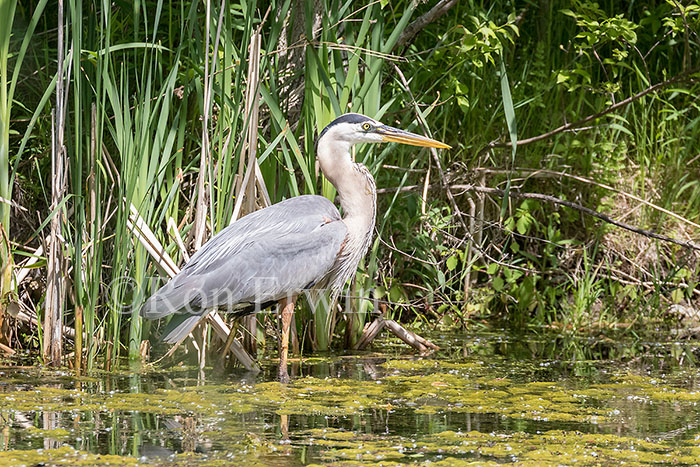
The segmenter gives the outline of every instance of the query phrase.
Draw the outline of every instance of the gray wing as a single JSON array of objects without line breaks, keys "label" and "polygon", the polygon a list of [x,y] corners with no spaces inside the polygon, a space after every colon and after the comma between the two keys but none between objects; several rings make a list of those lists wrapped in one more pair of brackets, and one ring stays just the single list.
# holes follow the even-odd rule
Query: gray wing
[{"label": "gray wing", "polygon": [[147,300],[140,313],[150,319],[157,319],[176,312],[199,316],[213,308],[233,311],[238,307],[256,303],[273,302],[292,294],[297,294],[324,279],[336,260],[348,232],[336,207],[323,196],[306,195],[287,200],[243,217],[216,235],[199,250],[173,279]]}]

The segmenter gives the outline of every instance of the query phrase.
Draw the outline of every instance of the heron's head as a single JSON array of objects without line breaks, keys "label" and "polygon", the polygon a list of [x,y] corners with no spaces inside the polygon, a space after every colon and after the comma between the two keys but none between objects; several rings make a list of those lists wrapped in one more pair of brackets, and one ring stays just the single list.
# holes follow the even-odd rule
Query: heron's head
[{"label": "heron's head", "polygon": [[372,143],[395,142],[417,146],[440,148],[450,148],[450,146],[439,141],[392,127],[383,124],[373,119],[363,115],[354,113],[348,113],[337,118],[322,130],[318,138],[317,144],[322,141],[343,142],[352,145],[360,143]]}]

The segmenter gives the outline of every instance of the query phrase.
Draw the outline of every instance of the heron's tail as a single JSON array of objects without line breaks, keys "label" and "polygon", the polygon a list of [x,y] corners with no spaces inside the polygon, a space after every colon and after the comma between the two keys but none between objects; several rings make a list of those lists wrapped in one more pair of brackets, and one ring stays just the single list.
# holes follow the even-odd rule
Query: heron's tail
[{"label": "heron's tail", "polygon": [[183,308],[184,300],[179,292],[174,289],[169,282],[145,301],[140,310],[140,315],[148,319],[154,320],[162,318],[178,312]]},{"label": "heron's tail", "polygon": [[165,343],[174,344],[179,343],[187,337],[201,321],[205,319],[209,313],[208,312],[201,315],[175,315],[170,321],[163,332],[164,337],[162,339]]},{"label": "heron's tail", "polygon": [[151,297],[143,304],[140,310],[140,315],[148,319],[154,320],[159,319],[166,316],[170,314],[171,312],[163,307],[158,306],[158,300],[154,299],[156,297]]}]

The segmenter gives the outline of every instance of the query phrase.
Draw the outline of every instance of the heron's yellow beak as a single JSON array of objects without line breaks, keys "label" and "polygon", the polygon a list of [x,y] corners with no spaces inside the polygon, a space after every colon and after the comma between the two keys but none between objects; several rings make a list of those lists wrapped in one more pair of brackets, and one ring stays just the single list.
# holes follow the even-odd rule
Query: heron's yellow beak
[{"label": "heron's yellow beak", "polygon": [[429,147],[450,149],[451,146],[436,140],[388,126],[384,125],[383,126],[377,127],[375,131],[383,137],[384,141],[390,142],[394,142],[411,145],[425,147]]}]

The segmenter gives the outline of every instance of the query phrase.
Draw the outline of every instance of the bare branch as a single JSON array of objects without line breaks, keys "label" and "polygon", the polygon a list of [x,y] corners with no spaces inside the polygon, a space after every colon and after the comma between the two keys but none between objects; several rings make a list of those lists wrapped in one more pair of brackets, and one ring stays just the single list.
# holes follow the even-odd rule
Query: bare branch
[{"label": "bare branch", "polygon": [[[688,78],[695,73],[700,72],[700,67],[683,73],[664,81],[656,84],[607,108],[602,111],[584,118],[580,120],[563,125],[549,132],[536,136],[517,141],[517,146],[522,146],[550,138],[560,133],[578,128],[592,121],[608,114],[616,111],[647,95],[665,87]],[[479,155],[493,148],[509,148],[513,144],[509,142],[494,142],[490,143],[478,152]]]},{"label": "bare branch", "polygon": [[[552,196],[538,193],[524,193],[511,190],[508,194],[510,198],[535,199],[572,208],[616,226],[648,237],[671,243],[687,248],[700,251],[700,245],[690,241],[683,241],[675,239],[647,230],[642,229],[616,220],[582,205]],[[505,191],[500,189],[494,188],[471,185],[451,185],[450,188],[457,190],[462,190],[465,192],[472,191],[505,196]],[[378,189],[377,194],[388,193],[399,191],[416,191],[422,188],[419,184],[397,188],[392,188]]]},{"label": "bare branch", "polygon": [[426,13],[408,25],[401,34],[394,47],[394,49],[409,45],[418,33],[429,24],[437,20],[451,9],[457,2],[457,0],[440,0],[437,4]]}]

